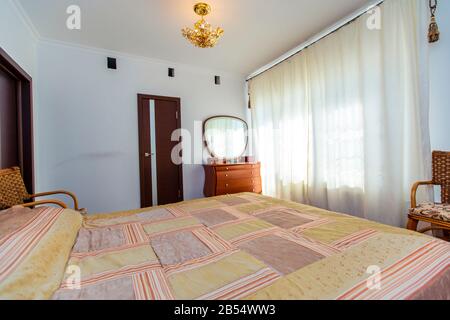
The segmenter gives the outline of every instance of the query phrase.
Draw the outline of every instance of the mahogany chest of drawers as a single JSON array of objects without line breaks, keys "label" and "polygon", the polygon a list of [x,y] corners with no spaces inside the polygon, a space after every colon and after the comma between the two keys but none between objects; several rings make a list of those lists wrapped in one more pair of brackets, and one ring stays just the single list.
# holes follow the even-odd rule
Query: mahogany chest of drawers
[{"label": "mahogany chest of drawers", "polygon": [[206,197],[211,197],[215,196],[245,192],[262,193],[262,184],[260,170],[260,163],[243,163],[241,164],[224,164],[204,165],[205,173],[205,180],[204,193]]}]

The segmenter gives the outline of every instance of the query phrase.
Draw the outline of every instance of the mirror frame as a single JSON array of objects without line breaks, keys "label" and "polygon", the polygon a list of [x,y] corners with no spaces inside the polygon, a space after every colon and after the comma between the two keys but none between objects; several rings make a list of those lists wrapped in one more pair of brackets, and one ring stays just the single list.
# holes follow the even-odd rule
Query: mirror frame
[{"label": "mirror frame", "polygon": [[[249,127],[247,122],[239,117],[226,115],[216,115],[218,116],[213,116],[206,119],[203,123],[203,135],[204,143],[209,153],[212,158],[218,159],[218,158],[210,148],[210,147],[206,138],[206,125],[208,121],[218,118],[230,118],[238,120],[244,123],[246,132],[247,133],[245,137],[246,139],[245,147],[242,153],[238,158],[240,158],[244,156],[248,148],[249,141],[248,130],[249,132]],[[235,159],[233,158],[225,158],[225,160]]]}]

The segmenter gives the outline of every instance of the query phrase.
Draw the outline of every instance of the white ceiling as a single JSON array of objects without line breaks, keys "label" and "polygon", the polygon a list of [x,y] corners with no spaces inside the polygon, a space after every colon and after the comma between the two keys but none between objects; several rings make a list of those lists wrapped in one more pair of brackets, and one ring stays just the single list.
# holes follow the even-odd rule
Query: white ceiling
[{"label": "white ceiling", "polygon": [[[181,29],[186,26],[191,26],[198,18],[192,9],[197,0],[16,0],[20,3],[41,37],[56,40],[174,62],[199,66],[247,75],[256,69],[269,62],[306,40],[371,1],[367,0],[206,0],[212,7],[212,12],[206,19],[214,26],[223,26],[225,33],[219,44],[214,49],[197,49],[181,37]],[[82,12],[82,29],[78,31],[71,31],[66,28],[66,8],[73,4],[80,5]]]}]

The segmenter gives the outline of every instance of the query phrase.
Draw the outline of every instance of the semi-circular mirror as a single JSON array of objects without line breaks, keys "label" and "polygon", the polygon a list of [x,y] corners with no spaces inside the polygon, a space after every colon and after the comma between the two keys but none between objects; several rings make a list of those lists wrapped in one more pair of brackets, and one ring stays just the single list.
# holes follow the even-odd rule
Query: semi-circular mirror
[{"label": "semi-circular mirror", "polygon": [[209,152],[213,158],[224,159],[235,159],[243,156],[247,148],[248,140],[248,126],[246,122],[240,118],[229,116],[216,116],[208,119],[204,122],[203,129],[206,145]]}]

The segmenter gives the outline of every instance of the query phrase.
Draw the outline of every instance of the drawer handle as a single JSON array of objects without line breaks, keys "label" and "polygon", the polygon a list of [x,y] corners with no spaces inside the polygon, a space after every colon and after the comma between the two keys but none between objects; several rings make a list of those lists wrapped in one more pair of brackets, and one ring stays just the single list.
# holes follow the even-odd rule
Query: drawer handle
[{"label": "drawer handle", "polygon": [[229,187],[229,184],[224,185],[227,187]]},{"label": "drawer handle", "polygon": [[227,174],[225,174],[225,177],[229,177],[229,175]]}]

